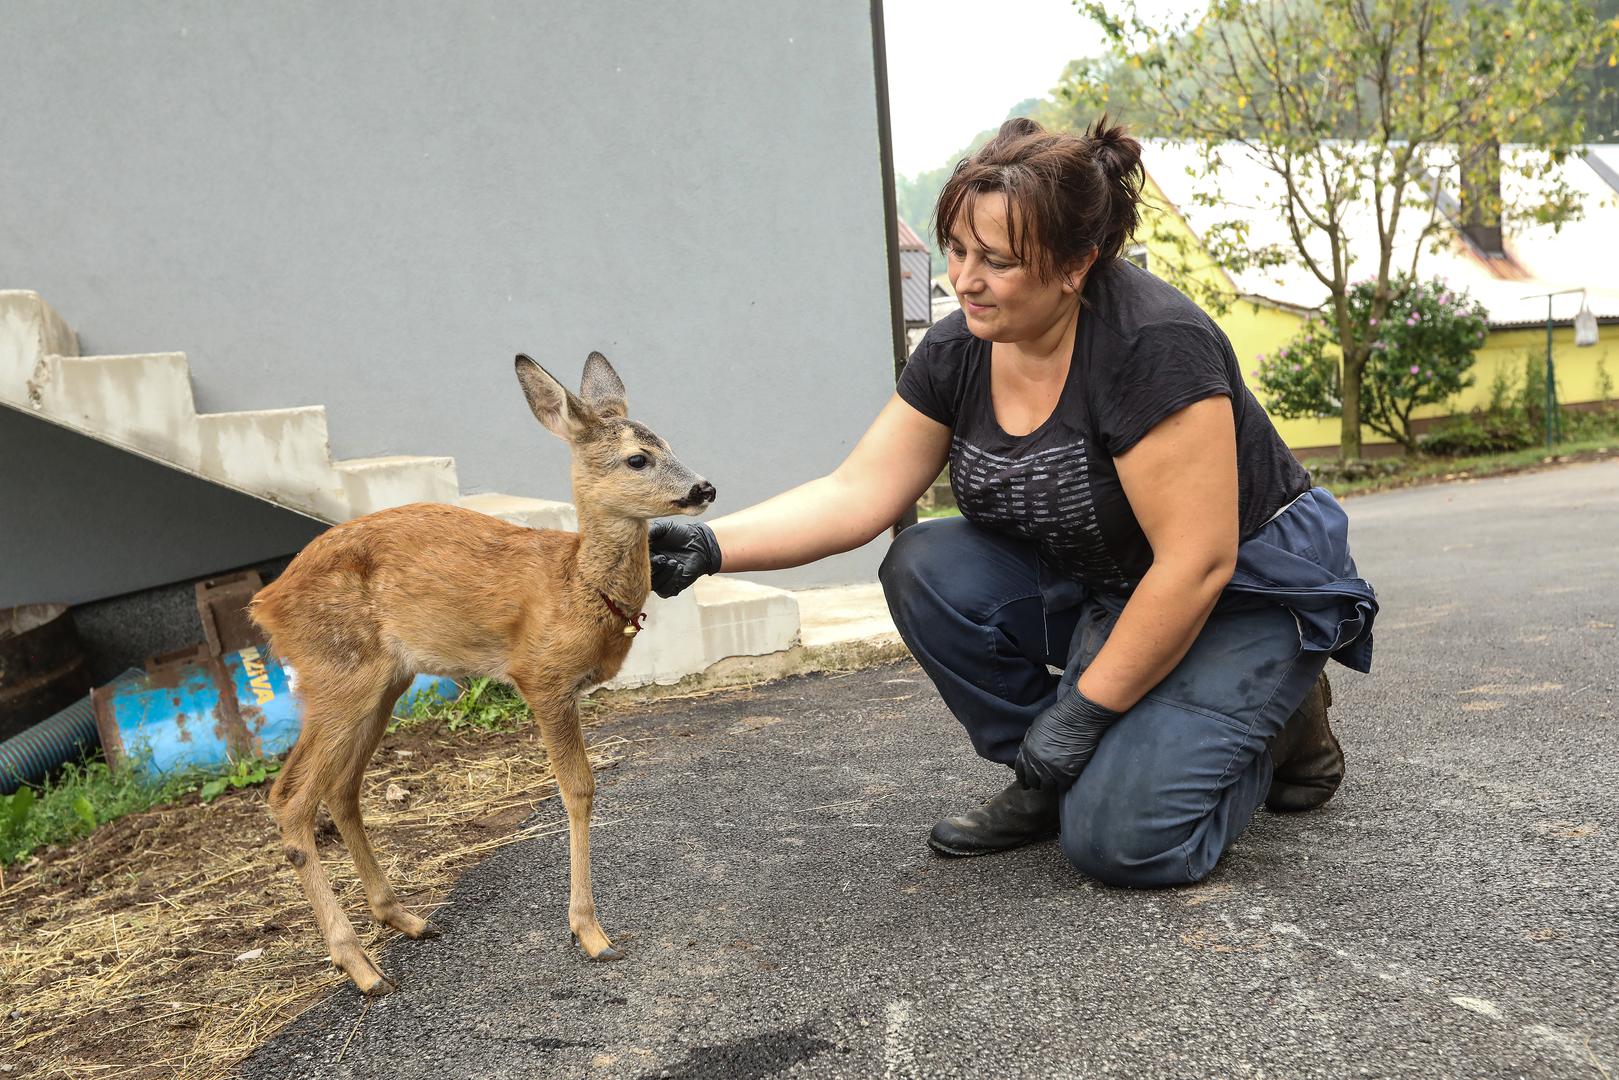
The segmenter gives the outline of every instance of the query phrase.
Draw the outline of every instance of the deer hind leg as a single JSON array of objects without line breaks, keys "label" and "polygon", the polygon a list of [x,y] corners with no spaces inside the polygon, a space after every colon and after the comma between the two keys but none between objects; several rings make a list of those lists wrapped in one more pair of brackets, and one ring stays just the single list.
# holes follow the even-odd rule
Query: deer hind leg
[{"label": "deer hind leg", "polygon": [[379,701],[392,681],[392,672],[346,673],[334,676],[300,669],[300,692],[304,714],[301,734],[271,794],[271,806],[281,831],[286,858],[293,866],[314,912],[333,963],[347,974],[364,994],[381,995],[395,988],[361,947],[352,924],[338,903],[318,855],[315,840],[316,815],[323,800],[335,811],[341,786],[354,770],[361,770],[375,743],[367,727],[376,715]]},{"label": "deer hind leg", "polygon": [[328,800],[328,807],[364,885],[370,909],[375,919],[414,939],[437,937],[437,931],[430,928],[425,920],[408,910],[399,900],[378,862],[365,831],[360,806],[360,798],[365,770],[385,732],[395,704],[410,682],[410,678],[401,678],[390,685],[369,720],[368,744],[354,756],[348,773],[340,778],[335,792]]},{"label": "deer hind leg", "polygon": [[594,778],[587,756],[577,709],[577,694],[572,690],[547,693],[520,686],[541,728],[542,740],[548,753],[569,818],[570,854],[570,898],[568,916],[570,928],[586,953],[594,960],[614,960],[622,957],[622,952],[614,947],[598,921],[593,900],[589,853],[589,825],[594,793]]}]

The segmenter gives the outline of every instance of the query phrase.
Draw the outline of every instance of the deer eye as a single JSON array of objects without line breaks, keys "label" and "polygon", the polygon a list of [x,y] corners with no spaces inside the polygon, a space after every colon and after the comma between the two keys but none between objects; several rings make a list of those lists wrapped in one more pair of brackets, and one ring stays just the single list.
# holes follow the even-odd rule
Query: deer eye
[{"label": "deer eye", "polygon": [[651,461],[646,455],[640,454],[636,454],[626,458],[626,463],[630,468],[638,471],[643,470],[650,466]]}]

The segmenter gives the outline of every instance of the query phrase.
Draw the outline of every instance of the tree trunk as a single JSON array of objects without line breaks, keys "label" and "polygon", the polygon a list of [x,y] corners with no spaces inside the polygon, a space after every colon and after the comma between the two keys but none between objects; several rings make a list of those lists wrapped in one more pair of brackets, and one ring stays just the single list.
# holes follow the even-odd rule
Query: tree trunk
[{"label": "tree trunk", "polygon": [[1341,415],[1340,458],[1345,461],[1359,459],[1362,454],[1361,431],[1361,384],[1362,368],[1345,361],[1342,372],[1341,389]]},{"label": "tree trunk", "polygon": [[1408,458],[1415,458],[1421,454],[1417,435],[1414,430],[1409,411],[1399,417],[1399,432],[1396,437],[1404,447]]}]

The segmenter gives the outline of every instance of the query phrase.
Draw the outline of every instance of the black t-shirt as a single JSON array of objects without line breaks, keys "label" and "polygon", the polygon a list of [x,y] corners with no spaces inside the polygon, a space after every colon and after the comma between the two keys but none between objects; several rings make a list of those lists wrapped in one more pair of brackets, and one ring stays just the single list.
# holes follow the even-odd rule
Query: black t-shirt
[{"label": "black t-shirt", "polygon": [[991,398],[990,343],[972,335],[958,310],[931,328],[903,369],[897,393],[921,413],[953,429],[949,460],[952,487],[963,516],[976,524],[1029,539],[1052,569],[1096,589],[1118,593],[1134,588],[1152,563],[1152,552],[1121,487],[1113,461],[1174,412],[1213,395],[1232,399],[1236,430],[1240,534],[1244,540],[1258,531],[1276,512],[1310,487],[1309,474],[1295,459],[1244,382],[1228,338],[1206,314],[1178,290],[1125,260],[1117,259],[1086,279],[1071,365],[1057,405],[1049,419],[1025,436],[1009,436],[997,423]]}]

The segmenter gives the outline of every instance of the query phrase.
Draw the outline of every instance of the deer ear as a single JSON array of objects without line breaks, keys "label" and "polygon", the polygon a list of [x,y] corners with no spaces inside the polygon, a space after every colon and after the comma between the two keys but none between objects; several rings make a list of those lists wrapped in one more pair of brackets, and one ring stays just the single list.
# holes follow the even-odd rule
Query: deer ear
[{"label": "deer ear", "polygon": [[587,359],[581,385],[581,397],[598,415],[622,417],[627,415],[627,407],[625,387],[607,358],[598,352],[592,352]]},{"label": "deer ear", "polygon": [[518,354],[515,359],[515,370],[530,407],[536,417],[549,431],[568,442],[574,442],[594,418],[589,409],[541,366],[525,354]]}]

